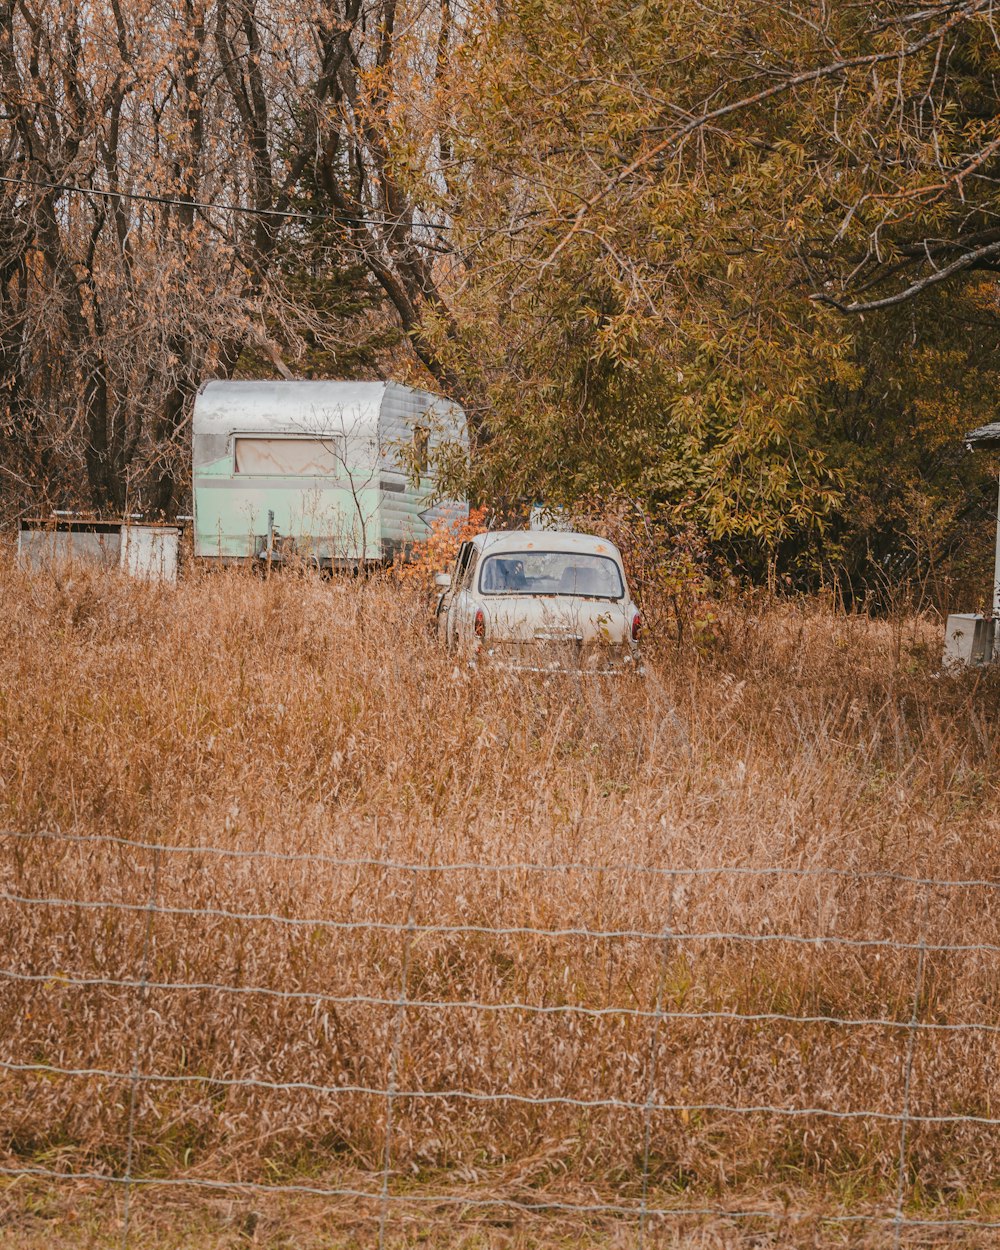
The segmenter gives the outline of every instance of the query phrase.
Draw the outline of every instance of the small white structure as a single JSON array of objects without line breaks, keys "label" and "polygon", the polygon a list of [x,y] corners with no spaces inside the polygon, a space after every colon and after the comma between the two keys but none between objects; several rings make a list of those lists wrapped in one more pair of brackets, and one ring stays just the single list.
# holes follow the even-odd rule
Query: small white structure
[{"label": "small white structure", "polygon": [[468,515],[465,501],[437,501],[431,466],[434,452],[446,444],[466,447],[466,419],[460,406],[439,396],[391,382],[291,381],[212,381],[201,385],[193,409],[193,485],[196,556],[217,560],[304,558],[323,567],[355,567],[388,560],[428,534],[430,524],[439,516]]},{"label": "small white structure", "polygon": [[[964,666],[978,666],[994,662],[999,657],[1000,633],[995,627],[1000,615],[1000,498],[998,496],[997,529],[992,596],[992,617],[984,617],[971,614],[958,614],[949,616],[946,627],[944,662],[946,668],[955,669]],[[968,450],[1000,450],[1000,422],[994,422],[971,431],[964,437]]]},{"label": "small white structure", "polygon": [[944,656],[944,667],[952,671],[967,667],[980,667],[993,661],[995,646],[995,619],[977,614],[952,614],[947,617]]},{"label": "small white structure", "polygon": [[76,565],[111,569],[118,568],[132,576],[145,580],[175,584],[177,579],[180,526],[160,523],[140,523],[130,519],[125,521],[87,519],[62,515],[45,518],[29,518],[22,520],[19,528],[17,558],[18,565],[27,570],[60,569]]}]

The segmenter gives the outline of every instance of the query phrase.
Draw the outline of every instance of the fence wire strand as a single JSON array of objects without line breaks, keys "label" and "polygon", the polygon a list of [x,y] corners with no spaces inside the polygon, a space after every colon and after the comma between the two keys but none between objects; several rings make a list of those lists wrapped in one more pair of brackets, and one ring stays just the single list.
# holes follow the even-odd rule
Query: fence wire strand
[{"label": "fence wire strand", "polygon": [[[455,1207],[474,1209],[508,1209],[529,1214],[559,1212],[575,1216],[607,1216],[637,1219],[641,1210],[638,1206],[609,1202],[577,1203],[554,1199],[530,1202],[510,1196],[436,1193],[390,1193],[385,1200],[396,1205]],[[307,1195],[326,1198],[348,1198],[379,1204],[384,1200],[381,1191],[344,1186],[330,1186],[193,1177],[132,1176],[130,1184],[135,1187],[201,1190],[286,1195]],[[793,1209],[735,1209],[722,1206],[676,1207],[653,1206],[646,1209],[647,1218],[677,1219],[718,1218],[731,1220],[812,1221],[819,1224],[844,1225],[872,1224],[896,1228],[896,1214],[801,1211]],[[17,1167],[0,1166],[0,1175],[23,1179],[35,1178],[66,1182],[123,1185],[125,1178],[111,1173],[55,1170],[25,1165]],[[905,1228],[936,1230],[961,1229],[989,1230],[1000,1229],[1000,1220],[982,1220],[973,1216],[947,1219],[905,1217],[899,1223]]]},{"label": "fence wire strand", "polygon": [[[568,1107],[583,1110],[616,1110],[647,1113],[696,1114],[704,1113],[785,1118],[824,1118],[849,1121],[875,1121],[890,1124],[908,1124],[950,1125],[965,1124],[1000,1128],[1000,1118],[963,1113],[929,1114],[861,1108],[842,1109],[819,1106],[786,1106],[764,1103],[742,1105],[719,1102],[664,1102],[618,1098],[581,1098],[568,1095],[524,1094],[507,1091],[474,1090],[461,1087],[438,1089],[400,1088],[389,1085],[331,1084],[297,1080],[274,1080],[258,1077],[232,1077],[205,1074],[139,1073],[136,1078],[138,1084],[195,1085],[210,1087],[308,1093],[325,1096],[363,1095],[383,1100],[456,1101],[490,1104],[515,1104],[537,1107]],[[0,1071],[84,1079],[99,1079],[128,1083],[132,1073],[96,1067],[74,1068],[42,1063],[20,1063],[0,1059]]]},{"label": "fence wire strand", "polygon": [[314,852],[283,852],[254,848],[232,848],[210,844],[157,842],[104,834],[73,834],[56,831],[29,832],[0,830],[0,837],[28,841],[52,841],[81,845],[113,845],[126,849],[182,855],[202,855],[253,861],[358,869],[370,869],[437,876],[450,873],[525,874],[579,874],[646,875],[663,878],[706,878],[718,876],[742,877],[842,878],[854,881],[895,883],[940,889],[977,889],[1000,890],[1000,880],[989,878],[934,878],[887,870],[860,870],[845,866],[820,866],[723,864],[688,866],[663,866],[624,861],[602,863],[515,861],[501,862],[485,861],[417,862],[379,857],[343,857]]},{"label": "fence wire strand", "polygon": [[[701,1010],[651,1009],[615,1004],[596,1007],[579,1004],[537,1004],[518,1000],[486,1001],[473,998],[441,999],[409,997],[407,1008],[432,1012],[468,1010],[485,1013],[516,1013],[542,1017],[577,1016],[596,1019],[611,1017],[672,1021],[712,1021],[754,1024],[786,1023],[807,1026],[836,1026],[848,1028],[882,1028],[910,1032],[1000,1034],[1000,1026],[986,1021],[917,1021],[874,1016],[863,1017],[708,1009]],[[205,992],[239,996],[260,996],[283,1001],[341,1006],[396,1007],[398,998],[366,994],[336,994],[321,990],[283,990],[276,987],[196,981],[160,981],[149,979],[144,983],[149,991],[184,993]],[[0,968],[0,980],[39,984],[49,988],[71,987],[136,989],[143,985],[139,980],[101,976],[89,977],[56,969],[36,974]]]},{"label": "fence wire strand", "polygon": [[[407,1207],[487,1213],[500,1209],[527,1216],[629,1220],[643,1249],[651,1220],[808,1221],[829,1225],[883,1227],[898,1250],[904,1231],[998,1230],[1000,1221],[947,1209],[945,1219],[910,1215],[911,1132],[916,1125],[1000,1128],[1000,1118],[968,1110],[914,1108],[914,1073],[918,1038],[933,1037],[942,1046],[961,1036],[1000,1037],[1000,1024],[988,1019],[927,1019],[923,1002],[932,954],[996,955],[1000,943],[931,940],[931,898],[944,905],[949,890],[1000,890],[1000,882],[985,878],[934,878],[901,872],[856,871],[846,867],[720,865],[693,867],[628,863],[416,863],[403,860],[161,843],[116,835],[0,832],[0,839],[114,848],[151,857],[151,884],[146,901],[0,889],[0,900],[11,907],[141,915],[144,921],[137,977],[40,967],[37,951],[12,947],[0,972],[0,992],[18,985],[50,990],[120,990],[136,997],[130,1064],[102,1065],[99,1035],[93,1039],[95,1064],[43,1061],[0,1039],[0,1072],[12,1081],[36,1078],[121,1083],[128,1090],[126,1143],[121,1170],[45,1168],[16,1158],[0,1166],[0,1175],[13,1181],[113,1185],[123,1193],[122,1250],[129,1250],[132,1195],[136,1188],[307,1196],[369,1205],[380,1249],[385,1250],[390,1220]],[[892,1210],[811,1210],[664,1205],[653,1190],[653,1118],[656,1114],[880,1123],[899,1128]],[[505,1105],[633,1113],[640,1119],[641,1164],[624,1198],[580,1202],[514,1192],[480,1192],[475,1183],[458,1194],[393,1185],[398,1117],[403,1123],[406,1103]],[[331,1099],[359,1096],[381,1101],[385,1115],[381,1168],[375,1161],[359,1186],[267,1182],[208,1175],[145,1175],[136,1131],[143,1089],[160,1084],[209,1092],[254,1090]],[[658,1098],[658,1059],[664,1028],[673,1022],[891,1030],[900,1037],[902,1090],[898,1105],[821,1105],[823,1097],[796,1102]],[[384,1082],[296,1080],[294,1072],[157,1070],[170,1064],[142,1063],[144,1029],[153,993],[227,995],[304,1004],[390,1011]],[[595,1098],[559,1091],[558,1073],[528,1093],[488,1079],[437,1083],[418,1069],[404,1080],[404,1034],[412,1012],[454,1012],[535,1019],[632,1020],[649,1024],[644,1097],[617,1097],[597,1085]],[[912,1000],[898,1016],[671,1006],[667,989],[673,952],[707,943],[731,943],[754,952],[771,943],[825,952],[915,955]],[[411,964],[420,939],[527,938],[584,943],[654,942],[658,973],[652,1007],[635,1002],[539,1002],[479,996],[422,997]],[[160,917],[279,926],[291,935],[323,931],[399,938],[398,954],[378,954],[389,975],[398,972],[398,991],[378,993],[362,983],[341,994],[327,988],[239,983],[240,978],[172,980],[155,976]],[[876,935],[771,930],[764,921],[762,931],[684,929],[675,918],[675,900],[682,881],[718,879],[771,881],[782,876],[803,880],[894,885],[914,892],[913,919],[904,916],[906,936]],[[446,883],[462,872],[514,879],[536,875],[647,877],[663,882],[664,923],[658,927],[421,921],[420,883]],[[167,901],[162,870],[169,855],[380,874],[399,873],[405,880],[406,919],[294,914]]]},{"label": "fence wire strand", "polygon": [[[673,940],[677,942],[729,942],[751,944],[785,943],[816,948],[837,947],[860,950],[881,950],[965,954],[1000,954],[1000,943],[926,943],[902,941],[888,937],[854,938],[836,934],[782,932],[748,933],[737,930],[674,932]],[[623,940],[658,942],[663,938],[660,931],[628,928],[614,929],[591,928],[584,926],[550,927],[523,925],[448,924],[413,923],[413,935],[519,937],[525,936],[546,939],[577,938],[596,941]],[[269,912],[253,912],[214,907],[190,907],[162,904],[156,908],[158,915],[229,920],[250,923],[265,923],[294,928],[322,929],[336,932],[404,934],[410,926],[402,921],[338,920],[314,916],[292,916]],[[0,899],[17,905],[135,913],[145,913],[148,905],[108,899],[84,899],[22,895],[0,890]]]}]

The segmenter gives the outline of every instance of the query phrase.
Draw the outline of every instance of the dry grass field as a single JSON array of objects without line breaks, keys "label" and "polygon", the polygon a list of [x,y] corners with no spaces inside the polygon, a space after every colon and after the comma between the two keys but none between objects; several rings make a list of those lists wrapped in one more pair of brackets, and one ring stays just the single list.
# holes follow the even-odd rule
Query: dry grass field
[{"label": "dry grass field", "polygon": [[[19,1169],[233,1185],[231,1190],[142,1185],[131,1192],[131,1245],[361,1246],[383,1243],[390,1247],[634,1246],[638,1221],[600,1206],[656,1209],[641,1233],[652,1246],[995,1244],[1000,1231],[892,1225],[900,1180],[911,1220],[1000,1220],[1000,944],[998,891],[984,885],[927,885],[891,877],[1000,881],[997,745],[1000,687],[994,675],[940,678],[937,623],[846,617],[820,602],[739,601],[720,609],[713,640],[700,650],[651,645],[647,680],[587,685],[466,672],[433,645],[426,597],[408,586],[192,572],[174,591],[84,574],[61,579],[0,572],[0,1145],[0,1241],[15,1248],[122,1244],[123,1186],[11,1176]],[[899,1115],[910,1113],[901,1177]],[[758,1218],[696,1213],[763,1211]]]}]

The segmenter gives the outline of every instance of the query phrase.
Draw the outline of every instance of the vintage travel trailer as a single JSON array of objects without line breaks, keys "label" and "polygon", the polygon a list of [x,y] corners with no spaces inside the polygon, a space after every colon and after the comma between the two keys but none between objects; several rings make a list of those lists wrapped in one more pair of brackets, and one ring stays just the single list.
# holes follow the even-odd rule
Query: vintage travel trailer
[{"label": "vintage travel trailer", "polygon": [[196,556],[224,561],[251,558],[266,560],[305,559],[322,567],[355,568],[388,561],[428,534],[435,518],[468,515],[467,502],[436,500],[431,467],[435,450],[445,443],[468,445],[464,412],[459,406],[437,395],[390,382],[294,381],[209,381],[198,390],[193,412],[193,486]]}]

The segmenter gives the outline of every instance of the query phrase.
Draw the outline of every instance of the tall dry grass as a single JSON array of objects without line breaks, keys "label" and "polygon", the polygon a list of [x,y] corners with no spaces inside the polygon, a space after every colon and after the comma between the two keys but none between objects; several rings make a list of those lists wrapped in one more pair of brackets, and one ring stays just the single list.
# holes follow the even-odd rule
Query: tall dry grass
[{"label": "tall dry grass", "polygon": [[[495,1196],[635,1200],[641,1189],[648,1127],[650,1196],[662,1204],[731,1203],[737,1194],[885,1211],[895,1202],[900,1126],[891,1121],[686,1110],[703,1104],[897,1113],[903,1103],[909,1033],[902,1027],[760,1020],[762,1014],[909,1021],[914,1010],[917,951],[722,938],[687,941],[478,932],[420,932],[421,926],[832,936],[942,945],[1000,944],[997,893],[851,877],[464,869],[444,874],[197,853],[159,855],[119,843],[12,837],[2,839],[2,970],[47,978],[0,981],[0,1059],[15,1063],[198,1079],[141,1083],[136,1110],[136,1168],[144,1174],[272,1181],[307,1176],[379,1190],[387,1107],[380,1094],[230,1085],[231,1079],[385,1090],[395,1049],[399,1090],[629,1101],[632,1109],[496,1100],[395,1098],[391,1143],[392,1186]],[[644,684],[548,683],[465,671],[432,642],[426,598],[407,586],[193,573],[174,591],[83,573],[63,578],[0,573],[0,828],[16,833],[58,832],[152,843],[424,863],[838,868],[950,878],[1000,878],[996,677],[938,678],[937,629],[917,620],[876,622],[836,614],[819,602],[733,604],[721,613],[711,651],[655,651]],[[8,1158],[102,1171],[122,1168],[130,1113],[128,1080],[10,1071],[0,1075],[2,1145]],[[1000,1143],[995,1126],[917,1123],[909,1129],[906,1182],[910,1210],[987,1212]],[[997,1033],[941,1030],[916,1034],[908,1105],[915,1115],[1000,1115]],[[916,1011],[921,1022],[998,1024],[1000,955],[928,952]],[[480,1009],[467,1003],[631,1008],[752,1017],[667,1019],[654,1028],[648,1017]],[[270,988],[303,996],[66,984],[66,976],[138,981],[144,970],[152,982]],[[137,911],[17,902],[5,897],[126,902]],[[329,927],[327,921],[413,923],[416,932]],[[405,950],[407,998],[455,1005],[397,1009]],[[329,996],[385,998],[387,1004],[330,1002]],[[643,1113],[647,1099],[682,1109]]]}]

